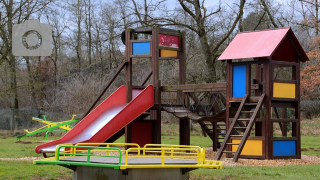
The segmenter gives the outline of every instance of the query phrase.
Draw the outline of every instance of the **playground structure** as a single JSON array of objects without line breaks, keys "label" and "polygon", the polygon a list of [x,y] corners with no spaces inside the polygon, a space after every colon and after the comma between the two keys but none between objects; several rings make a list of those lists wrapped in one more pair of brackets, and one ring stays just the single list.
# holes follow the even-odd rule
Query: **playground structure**
[{"label": "playground structure", "polygon": [[[40,133],[46,131],[45,140],[47,140],[48,133],[53,132],[66,132],[70,131],[73,127],[73,126],[69,124],[75,123],[79,121],[79,119],[75,119],[73,118],[77,115],[73,115],[71,120],[64,121],[60,122],[49,121],[46,119],[46,115],[42,115],[43,117],[43,119],[33,117],[32,120],[40,122],[48,125],[46,125],[42,127],[32,131],[31,132],[26,129],[24,130],[26,133],[26,134],[18,136],[17,137],[18,141],[19,140],[24,137],[26,137]],[[59,128],[62,130],[57,130],[55,129]]]},{"label": "playground structure", "polygon": [[[227,157],[233,157],[233,161],[237,161],[239,157],[246,158],[268,159],[285,158],[300,158],[301,154],[300,141],[300,112],[299,108],[300,96],[299,91],[300,75],[300,62],[308,61],[308,59],[290,28],[250,32],[238,34],[219,59],[227,61],[227,83],[197,84],[186,84],[185,40],[184,33],[176,30],[155,27],[147,28],[126,29],[123,37],[126,47],[126,60],[118,69],[98,98],[84,115],[81,121],[61,139],[40,145],[36,149],[37,153],[55,152],[55,158],[35,161],[36,164],[50,162],[66,166],[73,169],[78,173],[86,171],[77,169],[90,166],[90,155],[88,155],[85,164],[78,163],[75,168],[61,162],[59,152],[63,155],[78,156],[77,152],[71,150],[78,148],[73,145],[79,143],[80,149],[87,148],[89,152],[92,147],[81,146],[81,143],[108,143],[113,142],[125,133],[125,143],[138,143],[138,149],[130,150],[131,144],[126,144],[127,151],[145,151],[145,144],[155,144],[156,148],[149,151],[166,153],[171,151],[173,147],[162,149],[161,144],[161,110],[171,113],[179,119],[179,147],[191,152],[190,139],[190,120],[198,121],[205,136],[209,136],[212,140],[213,151],[220,148],[216,159],[220,159],[223,153],[227,153]],[[160,70],[159,61],[164,60],[178,62],[179,85],[162,85],[159,74]],[[152,68],[141,84],[133,84],[132,74],[133,60],[138,59],[151,59]],[[126,73],[126,85],[121,87],[95,108],[98,102],[123,69]],[[287,68],[290,72],[290,79],[278,79],[274,71],[278,68]],[[178,162],[173,168],[181,172],[179,177],[196,167],[187,168]],[[282,137],[274,137],[273,133],[275,124],[281,125]],[[122,166],[119,161],[116,168],[142,169],[140,166]],[[292,129],[291,134],[287,135],[287,123],[291,123]],[[219,162],[214,161],[209,163],[213,169]],[[288,118],[286,109],[293,113],[293,117]],[[198,167],[208,163],[202,158]],[[119,149],[101,148],[106,151]],[[282,107],[282,115],[277,111]],[[151,80],[151,85],[144,85]],[[146,168],[153,168],[146,163]],[[60,144],[68,144],[66,145],[55,147]],[[74,178],[81,175],[74,174]],[[146,177],[152,175],[146,173]],[[72,162],[66,159],[63,161]],[[140,39],[136,37],[145,37]],[[250,131],[254,128],[254,132]]]}]

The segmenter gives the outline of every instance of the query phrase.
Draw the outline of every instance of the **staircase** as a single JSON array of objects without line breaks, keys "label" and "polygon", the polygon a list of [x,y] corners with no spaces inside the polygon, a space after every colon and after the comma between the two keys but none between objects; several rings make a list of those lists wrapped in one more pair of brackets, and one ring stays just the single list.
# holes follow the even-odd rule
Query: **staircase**
[{"label": "staircase", "polygon": [[[220,148],[226,133],[225,123],[223,122],[211,122],[201,121],[197,121],[201,127],[203,134],[205,137],[209,136],[212,141],[217,143],[217,148]],[[215,127],[214,129],[215,124],[217,127],[216,126],[217,135],[215,139],[214,133]],[[216,151],[216,149],[213,150]]]},{"label": "staircase", "polygon": [[[237,161],[246,142],[249,136],[254,123],[256,119],[257,115],[261,108],[265,99],[265,94],[262,94],[261,96],[257,98],[253,98],[249,101],[250,98],[246,95],[244,96],[238,109],[229,128],[223,143],[222,144],[216,157],[216,160],[220,160],[222,156],[223,153],[226,153],[233,154],[233,162],[237,162]],[[240,137],[241,139],[240,143],[232,143],[231,141],[231,137]],[[236,151],[225,151],[225,150],[229,145],[231,150],[232,149],[232,145],[238,145],[238,147]],[[246,118],[242,117],[242,115],[246,115],[247,117]],[[244,132],[242,133],[239,132]]]}]

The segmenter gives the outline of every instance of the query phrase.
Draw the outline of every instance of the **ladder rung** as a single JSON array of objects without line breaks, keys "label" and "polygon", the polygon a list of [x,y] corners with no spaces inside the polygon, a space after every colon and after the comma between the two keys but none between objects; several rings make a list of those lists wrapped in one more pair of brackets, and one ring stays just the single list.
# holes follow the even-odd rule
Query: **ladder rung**
[{"label": "ladder rung", "polygon": [[225,129],[217,128],[217,130],[227,130]]},{"label": "ladder rung", "polygon": [[248,127],[234,127],[234,129],[246,129]]},{"label": "ladder rung", "polygon": [[216,139],[224,139],[226,138],[219,137]]},{"label": "ladder rung", "polygon": [[257,105],[257,103],[245,103],[244,105],[250,106]]},{"label": "ladder rung", "polygon": [[253,113],[255,111],[241,111],[241,113]]},{"label": "ladder rung", "polygon": [[243,135],[229,135],[232,137],[243,137]]},{"label": "ladder rung", "polygon": [[238,143],[225,143],[228,145],[241,145]]},{"label": "ladder rung", "polygon": [[235,153],[237,152],[231,151],[223,151],[223,153]]},{"label": "ladder rung", "polygon": [[236,120],[240,121],[250,121],[252,119],[250,118],[240,118]]}]

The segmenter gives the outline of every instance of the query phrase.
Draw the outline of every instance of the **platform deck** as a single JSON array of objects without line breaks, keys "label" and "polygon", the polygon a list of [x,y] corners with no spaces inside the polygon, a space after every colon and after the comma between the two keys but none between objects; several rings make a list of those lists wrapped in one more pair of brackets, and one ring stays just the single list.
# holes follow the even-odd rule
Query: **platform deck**
[{"label": "platform deck", "polygon": [[[128,158],[128,165],[154,165],[161,164],[162,160],[161,158]],[[179,159],[165,158],[165,164],[169,165],[170,164],[174,165],[175,164],[182,164],[186,165],[188,164],[192,165],[197,164],[197,160],[195,159]],[[119,162],[120,161],[116,158],[106,157],[91,157],[90,160],[91,163],[95,163],[112,164],[118,164]],[[87,162],[87,157],[69,157],[71,158],[67,158],[60,160],[62,161],[81,162]],[[126,163],[125,162],[125,158],[122,158],[122,164]]]}]

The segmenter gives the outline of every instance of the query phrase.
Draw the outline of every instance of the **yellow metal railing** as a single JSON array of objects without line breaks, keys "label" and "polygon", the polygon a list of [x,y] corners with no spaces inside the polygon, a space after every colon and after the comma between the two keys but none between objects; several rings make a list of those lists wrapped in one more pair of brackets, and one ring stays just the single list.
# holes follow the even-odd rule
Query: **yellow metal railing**
[{"label": "yellow metal railing", "polygon": [[[140,146],[138,144],[134,143],[78,143],[74,146],[95,146],[112,147],[123,147],[127,146],[131,147],[140,148]],[[107,150],[95,150],[91,152],[103,152],[105,151],[106,153],[107,156],[108,154],[109,156],[110,152],[115,152],[115,150],[111,150],[107,149]],[[125,151],[125,149],[121,149],[121,151],[124,155],[126,150]],[[137,153],[140,154],[140,151]]]},{"label": "yellow metal railing", "polygon": [[[103,163],[91,163],[90,166],[113,167],[122,169],[133,168],[211,168],[218,169],[222,168],[222,161],[205,160],[205,149],[198,146],[173,145],[161,144],[146,144],[142,149],[138,144],[132,143],[79,143],[75,145],[69,144],[62,144],[57,146],[54,159],[47,159],[48,164],[56,164],[67,163],[70,161],[59,161],[68,157],[85,156],[87,160],[86,164],[90,164],[90,157],[114,157],[119,158],[119,165],[116,167],[114,165]],[[141,164],[137,163],[133,164],[129,163],[129,159],[133,161],[136,159],[138,161],[142,159],[148,159],[151,161],[140,161]],[[124,150],[124,146],[132,148]],[[86,165],[80,162],[76,165]],[[44,160],[38,163],[44,163]],[[124,157],[124,161],[120,159]],[[111,152],[115,152],[114,153],[110,155]],[[49,162],[50,161],[57,161],[55,162]],[[64,148],[62,152],[61,148]]]}]

